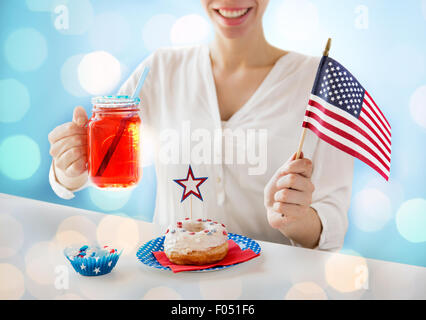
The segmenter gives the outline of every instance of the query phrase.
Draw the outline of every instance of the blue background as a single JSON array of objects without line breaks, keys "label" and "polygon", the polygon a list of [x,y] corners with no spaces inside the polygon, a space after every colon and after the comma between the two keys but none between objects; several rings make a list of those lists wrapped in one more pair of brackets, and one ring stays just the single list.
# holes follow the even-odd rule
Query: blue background
[{"label": "blue background", "polygon": [[[53,193],[47,180],[51,160],[47,135],[57,125],[71,120],[73,107],[82,104],[90,115],[90,98],[93,94],[78,81],[77,69],[82,57],[92,52],[104,51],[121,66],[120,76],[111,80],[109,93],[114,92],[144,58],[159,46],[207,42],[212,36],[212,29],[206,27],[207,18],[198,0],[133,1],[129,0],[78,1],[54,0],[0,0],[0,192],[102,212],[130,216],[151,222],[154,209],[156,184],[154,167],[150,166],[144,168],[143,178],[139,186],[130,193],[113,194],[91,188],[81,191],[73,200],[62,200]],[[327,37],[333,37],[331,56],[347,67],[373,96],[392,125],[392,159],[391,178],[388,183],[367,166],[356,160],[352,202],[349,218],[350,222],[343,251],[372,258],[426,266],[426,169],[426,120],[426,98],[426,0],[405,1],[271,0],[264,18],[265,33],[268,40],[281,48],[314,55],[321,54]],[[53,10],[64,4],[69,10],[69,29],[61,30],[54,26],[59,16]],[[194,23],[201,23],[199,28],[194,28]],[[182,25],[190,26],[182,31]]]}]

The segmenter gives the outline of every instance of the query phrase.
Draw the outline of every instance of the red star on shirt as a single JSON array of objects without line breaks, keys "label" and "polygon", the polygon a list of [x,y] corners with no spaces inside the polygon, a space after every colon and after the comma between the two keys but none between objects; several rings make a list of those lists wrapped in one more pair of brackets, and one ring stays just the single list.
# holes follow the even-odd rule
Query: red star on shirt
[{"label": "red star on shirt", "polygon": [[200,185],[204,183],[208,178],[206,177],[195,178],[190,164],[189,167],[186,179],[174,179],[173,181],[180,185],[180,186],[184,188],[183,194],[181,200],[182,203],[187,197],[189,197],[191,194],[199,198],[202,202],[203,200],[201,193],[199,189]]}]

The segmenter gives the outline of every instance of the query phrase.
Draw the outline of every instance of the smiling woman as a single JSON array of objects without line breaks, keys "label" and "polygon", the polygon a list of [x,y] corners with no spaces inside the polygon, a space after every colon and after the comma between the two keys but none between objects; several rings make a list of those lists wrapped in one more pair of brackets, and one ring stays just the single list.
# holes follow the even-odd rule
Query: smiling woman
[{"label": "smiling woman", "polygon": [[[185,208],[178,205],[180,197],[175,187],[169,183],[172,178],[184,174],[189,161],[196,171],[214,181],[206,185],[207,192],[203,204],[195,204],[194,211],[201,218],[214,218],[228,226],[230,232],[244,234],[257,239],[328,250],[337,249],[342,246],[347,226],[347,214],[351,190],[353,159],[308,133],[303,151],[306,158],[295,160],[294,156],[307,99],[315,77],[319,59],[275,47],[266,41],[263,28],[263,16],[268,5],[268,0],[201,0],[215,33],[210,44],[158,49],[139,65],[119,91],[120,95],[133,95],[145,66],[151,70],[139,95],[142,105],[141,112],[142,126],[153,133],[158,188],[154,221],[164,227],[186,215]],[[59,196],[69,198],[74,196],[73,192],[87,185],[86,153],[80,146],[85,145],[83,129],[75,127],[77,123],[84,124],[88,117],[82,108],[75,108],[73,123],[59,126],[49,135],[53,151],[53,164],[50,176],[52,187]],[[204,19],[196,15],[187,15],[172,22],[172,43],[184,43],[187,39],[186,31],[197,28],[198,41],[205,40],[209,29]],[[173,163],[162,161],[163,148],[159,144],[164,133],[176,132],[176,142],[171,144],[176,152]],[[98,93],[98,84],[119,78],[106,76],[91,80],[91,69],[86,73],[78,72],[82,87],[92,93]],[[211,155],[215,161],[192,161],[191,150],[199,150],[202,139],[202,154]],[[258,156],[241,162],[241,154],[262,155],[262,170],[252,170]],[[240,132],[245,141],[237,139],[236,143],[226,144],[230,132]],[[264,132],[266,139],[253,139],[251,132]],[[182,124],[188,124],[191,132],[182,134]],[[98,55],[91,64],[101,62]],[[207,144],[201,137],[211,137]],[[229,160],[229,152],[236,156]],[[148,39],[144,32],[144,40]]]}]

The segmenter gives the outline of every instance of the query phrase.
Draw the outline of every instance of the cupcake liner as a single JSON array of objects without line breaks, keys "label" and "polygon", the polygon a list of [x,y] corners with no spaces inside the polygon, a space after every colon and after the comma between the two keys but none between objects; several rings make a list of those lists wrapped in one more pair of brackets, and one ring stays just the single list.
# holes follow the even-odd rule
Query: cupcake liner
[{"label": "cupcake liner", "polygon": [[106,255],[101,257],[77,257],[69,255],[69,248],[64,250],[64,254],[76,272],[84,276],[98,276],[107,274],[111,272],[117,263],[119,258],[122,253],[122,249],[120,252]]}]

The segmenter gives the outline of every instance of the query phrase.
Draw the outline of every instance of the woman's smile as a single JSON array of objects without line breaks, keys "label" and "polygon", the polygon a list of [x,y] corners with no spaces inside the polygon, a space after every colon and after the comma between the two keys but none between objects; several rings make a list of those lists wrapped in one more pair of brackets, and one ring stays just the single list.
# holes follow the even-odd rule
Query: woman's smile
[{"label": "woman's smile", "polygon": [[219,21],[221,23],[229,26],[233,26],[242,24],[249,16],[253,8],[254,7],[249,7],[247,8],[213,8],[215,15]]}]

